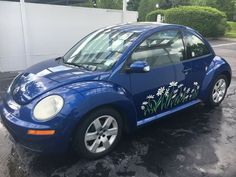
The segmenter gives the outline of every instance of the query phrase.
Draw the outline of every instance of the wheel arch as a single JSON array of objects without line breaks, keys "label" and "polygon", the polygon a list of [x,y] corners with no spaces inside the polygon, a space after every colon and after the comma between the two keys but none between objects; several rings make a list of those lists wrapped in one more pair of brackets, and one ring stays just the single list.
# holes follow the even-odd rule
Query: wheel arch
[{"label": "wheel arch", "polygon": [[[121,105],[113,102],[113,103],[104,104],[98,105],[84,114],[82,118],[78,121],[78,124],[82,123],[83,120],[92,112],[105,108],[113,109],[115,111],[119,113],[122,119],[123,125],[123,131],[126,133],[132,132],[136,127],[136,119],[134,120],[130,120],[131,113],[130,115],[125,108]],[[129,110],[133,113],[131,114],[137,114],[133,111]]]},{"label": "wheel arch", "polygon": [[224,71],[219,74],[221,75],[225,75],[227,79],[228,82],[227,83],[228,85],[227,86],[228,88],[231,83],[231,77],[232,77],[230,72],[228,71]]},{"label": "wheel arch", "polygon": [[127,133],[131,133],[132,132],[136,129],[137,125],[137,115],[134,103],[133,104],[132,96],[123,89],[117,89],[117,87],[113,88],[114,87],[103,87],[101,88],[94,88],[80,93],[83,98],[83,99],[79,100],[78,105],[78,107],[74,110],[73,111],[73,123],[74,125],[71,131],[71,137],[73,138],[74,135],[79,126],[88,115],[92,112],[96,110],[101,109],[105,107],[110,108],[116,111],[121,115],[123,123],[123,131]]},{"label": "wheel arch", "polygon": [[202,85],[200,95],[200,99],[204,100],[205,102],[209,95],[209,90],[212,86],[214,82],[216,77],[223,74],[224,75],[227,77],[228,81],[228,88],[231,82],[232,72],[229,64],[222,58],[218,56],[216,56],[213,60],[210,66],[202,83]]}]

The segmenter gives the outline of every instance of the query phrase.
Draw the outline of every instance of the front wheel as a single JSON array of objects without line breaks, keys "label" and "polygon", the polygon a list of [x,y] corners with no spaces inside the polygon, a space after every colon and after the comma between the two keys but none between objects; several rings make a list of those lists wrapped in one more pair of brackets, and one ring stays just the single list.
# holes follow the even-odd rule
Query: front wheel
[{"label": "front wheel", "polygon": [[112,109],[108,108],[102,108],[104,109],[99,109],[95,111],[88,115],[88,117],[85,117],[84,121],[78,127],[74,143],[74,147],[78,154],[87,158],[98,158],[103,156],[110,152],[116,145],[118,142],[121,136],[122,130],[122,120],[120,114],[116,111]]},{"label": "front wheel", "polygon": [[227,91],[228,81],[226,76],[225,75],[221,75],[217,77],[214,83],[212,89],[211,87],[209,98],[208,105],[209,105],[213,107],[217,106],[222,102],[225,97]]}]

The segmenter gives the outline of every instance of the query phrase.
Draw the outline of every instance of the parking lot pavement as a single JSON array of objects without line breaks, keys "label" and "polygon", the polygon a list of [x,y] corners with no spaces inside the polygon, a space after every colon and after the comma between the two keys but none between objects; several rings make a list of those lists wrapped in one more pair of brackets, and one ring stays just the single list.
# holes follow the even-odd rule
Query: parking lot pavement
[{"label": "parking lot pavement", "polygon": [[232,69],[233,75],[235,78],[236,76],[236,39],[232,40],[222,39],[224,40],[210,40],[210,43],[213,47],[217,55],[218,55],[226,59],[230,64]]},{"label": "parking lot pavement", "polygon": [[[110,176],[122,176],[129,177],[133,176],[140,177],[155,177],[159,176],[174,177],[198,177],[202,176],[215,177],[236,177],[236,116],[236,77],[235,73],[236,69],[235,61],[236,57],[236,45],[232,44],[226,45],[219,47],[220,44],[230,43],[232,41],[210,41],[213,46],[215,46],[216,53],[226,58],[232,66],[234,77],[225,99],[221,105],[214,109],[209,109],[199,105],[158,121],[148,126],[141,128],[133,135],[125,135],[115,150],[109,155],[101,159],[90,161],[78,158],[73,154],[68,152],[67,154],[55,156],[40,156],[27,151],[16,145],[12,144],[9,139],[9,135],[3,126],[0,123],[0,177],[46,177],[50,176],[55,177],[76,177],[99,176],[103,177]],[[12,78],[7,76],[0,78],[0,91],[4,93]]]}]

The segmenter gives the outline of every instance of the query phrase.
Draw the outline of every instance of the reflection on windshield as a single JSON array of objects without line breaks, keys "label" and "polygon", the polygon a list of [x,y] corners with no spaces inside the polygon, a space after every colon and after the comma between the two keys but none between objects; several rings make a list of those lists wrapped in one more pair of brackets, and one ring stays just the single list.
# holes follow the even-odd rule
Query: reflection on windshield
[{"label": "reflection on windshield", "polygon": [[94,70],[106,71],[112,68],[112,67],[117,61],[120,57],[124,50],[138,37],[138,33],[120,31],[116,29],[103,29],[95,32],[86,37],[71,49],[64,57],[64,63],[69,64],[76,66],[85,68],[89,70],[96,71]]}]

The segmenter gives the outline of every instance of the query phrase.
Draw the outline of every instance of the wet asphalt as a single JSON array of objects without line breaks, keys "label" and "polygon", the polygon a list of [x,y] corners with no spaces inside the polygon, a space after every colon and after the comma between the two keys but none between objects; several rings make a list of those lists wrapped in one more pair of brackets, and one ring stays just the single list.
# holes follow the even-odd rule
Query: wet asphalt
[{"label": "wet asphalt", "polygon": [[[211,41],[217,54],[226,58],[231,65],[233,72],[233,77],[232,82],[225,99],[219,107],[212,109],[207,108],[202,105],[198,105],[157,121],[140,129],[134,135],[125,135],[115,150],[105,157],[97,160],[87,160],[79,158],[72,151],[62,155],[46,156],[42,156],[28,151],[16,144],[12,143],[10,136],[1,123],[0,126],[0,177],[100,177],[105,177],[109,176],[122,177],[159,177],[163,176],[168,177],[236,177],[236,77],[236,44],[224,46],[220,46],[221,44],[232,43],[232,41],[223,40]],[[16,73],[0,73],[0,101],[8,86]]]}]

